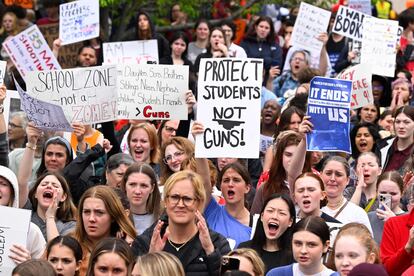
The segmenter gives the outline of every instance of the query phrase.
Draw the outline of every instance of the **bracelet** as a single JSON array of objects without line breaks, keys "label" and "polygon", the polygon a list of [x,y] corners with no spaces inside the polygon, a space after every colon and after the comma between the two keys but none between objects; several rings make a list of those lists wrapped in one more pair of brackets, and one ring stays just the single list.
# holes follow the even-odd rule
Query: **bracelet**
[{"label": "bracelet", "polygon": [[46,219],[53,219],[54,221],[55,217],[53,216],[48,216],[50,217],[46,217]]},{"label": "bracelet", "polygon": [[31,150],[36,150],[37,148],[36,144],[32,144],[28,142],[27,144],[26,142],[26,148],[33,149]]}]

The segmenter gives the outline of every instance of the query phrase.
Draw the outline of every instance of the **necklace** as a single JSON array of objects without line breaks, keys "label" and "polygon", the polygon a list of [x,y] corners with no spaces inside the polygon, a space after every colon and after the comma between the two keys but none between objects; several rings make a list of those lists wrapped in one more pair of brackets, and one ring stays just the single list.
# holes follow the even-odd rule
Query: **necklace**
[{"label": "necklace", "polygon": [[334,204],[335,205],[330,205],[328,201],[327,207],[328,207],[334,210],[338,208],[338,207],[342,205],[344,198],[342,195],[340,202],[339,200],[339,202]]},{"label": "necklace", "polygon": [[186,241],[186,242],[179,246],[175,246],[171,240],[169,238],[168,241],[169,243],[177,252],[187,244],[191,239],[190,237],[190,239]]}]

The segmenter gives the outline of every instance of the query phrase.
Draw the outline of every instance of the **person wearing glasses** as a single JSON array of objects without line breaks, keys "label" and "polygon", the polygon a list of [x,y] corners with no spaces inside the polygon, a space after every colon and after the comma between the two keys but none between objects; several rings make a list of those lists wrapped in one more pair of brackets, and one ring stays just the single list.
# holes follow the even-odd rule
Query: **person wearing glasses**
[{"label": "person wearing glasses", "polygon": [[23,148],[24,146],[25,139],[26,135],[25,130],[26,127],[28,122],[27,118],[26,113],[21,111],[22,112],[17,112],[12,114],[9,121],[8,126],[9,150],[12,151],[17,148]]},{"label": "person wearing glasses", "polygon": [[159,146],[161,148],[163,144],[169,140],[171,138],[176,136],[179,127],[180,121],[178,120],[166,120],[162,121],[157,131]]},{"label": "person wearing glasses", "polygon": [[166,213],[168,217],[165,221],[161,220],[152,228],[148,230],[136,238],[131,246],[135,255],[140,256],[150,252],[165,251],[174,255],[182,262],[186,275],[218,275],[220,267],[220,262],[221,256],[226,255],[230,250],[227,240],[222,235],[209,229],[205,220],[202,214],[206,201],[207,195],[204,187],[202,178],[197,174],[189,170],[185,170],[173,174],[166,182],[164,186],[164,201]]},{"label": "person wearing glasses", "polygon": [[173,173],[183,170],[183,161],[194,158],[194,150],[195,152],[194,144],[187,139],[182,137],[173,137],[161,146],[161,158],[162,162],[160,164],[161,172],[160,182],[162,186],[166,181]]}]

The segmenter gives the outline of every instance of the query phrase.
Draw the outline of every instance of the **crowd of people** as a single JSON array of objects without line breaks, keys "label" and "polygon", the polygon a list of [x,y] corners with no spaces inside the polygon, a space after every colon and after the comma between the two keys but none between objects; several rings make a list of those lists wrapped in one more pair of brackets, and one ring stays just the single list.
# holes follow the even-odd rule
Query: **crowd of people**
[{"label": "crowd of people", "polygon": [[[16,264],[12,276],[49,275],[154,275],[250,275],[254,276],[275,275],[414,275],[414,101],[413,97],[414,49],[414,6],[397,14],[389,1],[377,0],[372,2],[372,15],[384,19],[397,20],[403,29],[400,43],[397,47],[395,77],[372,75],[373,102],[352,111],[350,137],[352,153],[306,151],[306,135],[313,130],[312,118],[305,114],[311,79],[316,76],[335,77],[343,70],[357,64],[359,51],[350,46],[352,40],[331,31],[339,6],[349,4],[344,0],[333,5],[330,28],[316,37],[323,43],[321,53],[315,57],[309,51],[295,47],[291,40],[299,8],[268,4],[256,15],[251,14],[241,25],[225,18],[232,14],[234,1],[215,1],[214,17],[221,23],[212,27],[208,19],[198,19],[192,30],[158,33],[149,12],[139,11],[134,20],[135,33],[128,40],[157,40],[159,63],[189,67],[188,92],[184,90],[189,120],[144,121],[140,120],[121,120],[89,125],[73,122],[73,133],[42,131],[20,110],[5,117],[2,107],[10,89],[15,89],[12,75],[24,86],[23,80],[5,51],[1,49],[1,58],[8,63],[4,84],[0,88],[0,205],[31,210],[31,218],[26,244],[12,244],[9,257]],[[204,123],[196,120],[198,92],[197,81],[201,58],[243,58],[263,58],[263,80],[261,94],[260,146],[257,159],[244,159],[225,156],[209,159],[195,157],[195,142],[204,132]],[[59,22],[59,0],[43,0],[36,12],[15,6],[5,7],[1,15],[0,41],[4,42],[33,24],[43,25]],[[102,45],[105,36],[84,42],[77,55],[77,67],[98,66],[102,64]],[[188,17],[178,4],[173,4],[169,19],[172,27],[187,23]],[[53,52],[58,58],[62,43],[58,38],[52,45]]]}]

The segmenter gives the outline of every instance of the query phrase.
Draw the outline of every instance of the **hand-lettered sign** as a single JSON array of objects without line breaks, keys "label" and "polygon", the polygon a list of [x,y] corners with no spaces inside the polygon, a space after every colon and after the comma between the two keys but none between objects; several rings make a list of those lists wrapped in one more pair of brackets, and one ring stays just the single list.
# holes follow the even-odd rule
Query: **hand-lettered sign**
[{"label": "hand-lettered sign", "polygon": [[332,31],[335,33],[345,36],[358,41],[362,41],[363,36],[364,20],[371,17],[371,16],[344,6],[340,6],[340,7],[336,16]]},{"label": "hand-lettered sign", "polygon": [[79,122],[84,124],[88,124],[115,120],[117,116],[117,73],[116,66],[112,65],[104,66],[70,69],[44,72],[30,72],[27,76],[26,85],[27,83],[27,93],[34,98],[62,106],[62,107],[69,122]]},{"label": "hand-lettered sign", "polygon": [[157,40],[153,39],[153,40],[130,41],[124,42],[112,42],[103,44],[103,50],[104,64],[124,64],[128,63],[139,64],[149,64],[158,63],[159,56],[158,55],[158,46]]},{"label": "hand-lettered sign", "polygon": [[349,68],[339,74],[337,78],[340,79],[352,80],[352,87],[351,108],[356,109],[365,106],[365,105],[374,103],[374,100],[372,92],[372,85],[371,81],[372,77],[371,70],[370,66],[364,64],[360,64]]},{"label": "hand-lettered sign", "polygon": [[64,45],[99,37],[99,0],[81,0],[79,1],[73,1],[59,6],[59,37],[62,41],[62,45]]},{"label": "hand-lettered sign", "polygon": [[188,66],[160,65],[141,64],[137,65],[127,64],[122,65],[117,65],[121,73],[118,77],[118,118],[133,119],[160,120],[186,120],[188,117],[188,110],[185,98],[185,94],[188,89],[188,82],[189,70]]},{"label": "hand-lettered sign", "polygon": [[348,5],[349,8],[359,11],[368,15],[371,15],[372,12],[371,7],[371,0],[349,0]]},{"label": "hand-lettered sign", "polygon": [[198,97],[197,120],[201,122],[205,128],[205,132],[196,139],[196,149],[195,153],[196,157],[219,157],[248,158],[258,158],[260,146],[260,114],[263,60],[259,59],[210,59],[201,59],[198,83]]},{"label": "hand-lettered sign", "polygon": [[22,77],[25,78],[28,72],[33,71],[60,70],[61,67],[50,49],[37,25],[34,25],[3,43],[3,48],[6,50]]}]

